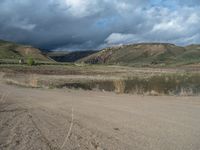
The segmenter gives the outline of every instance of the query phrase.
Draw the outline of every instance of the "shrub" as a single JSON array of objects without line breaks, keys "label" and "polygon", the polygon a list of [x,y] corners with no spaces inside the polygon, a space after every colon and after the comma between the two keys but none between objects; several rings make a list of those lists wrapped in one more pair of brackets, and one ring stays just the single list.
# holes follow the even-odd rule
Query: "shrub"
[{"label": "shrub", "polygon": [[35,62],[33,58],[28,58],[27,63],[27,64],[31,66],[35,65]]}]

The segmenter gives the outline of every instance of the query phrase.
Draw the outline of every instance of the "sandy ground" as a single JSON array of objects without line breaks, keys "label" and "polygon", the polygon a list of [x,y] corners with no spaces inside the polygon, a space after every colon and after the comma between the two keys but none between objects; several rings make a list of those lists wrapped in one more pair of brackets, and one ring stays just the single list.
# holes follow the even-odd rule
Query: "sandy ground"
[{"label": "sandy ground", "polygon": [[200,150],[200,97],[148,97],[129,95],[119,95],[112,93],[90,91],[72,90],[66,90],[31,89],[0,84],[0,150],[71,150],[122,150]]}]

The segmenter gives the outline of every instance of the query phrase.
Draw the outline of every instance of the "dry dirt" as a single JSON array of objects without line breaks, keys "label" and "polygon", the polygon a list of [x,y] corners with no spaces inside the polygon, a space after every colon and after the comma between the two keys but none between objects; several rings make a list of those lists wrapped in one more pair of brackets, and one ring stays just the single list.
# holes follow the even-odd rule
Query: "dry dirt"
[{"label": "dry dirt", "polygon": [[60,90],[36,89],[31,89],[0,84],[0,150],[88,150],[148,150],[200,150],[200,97],[159,97],[124,95],[118,95],[113,93],[89,91],[73,90],[64,89]]}]

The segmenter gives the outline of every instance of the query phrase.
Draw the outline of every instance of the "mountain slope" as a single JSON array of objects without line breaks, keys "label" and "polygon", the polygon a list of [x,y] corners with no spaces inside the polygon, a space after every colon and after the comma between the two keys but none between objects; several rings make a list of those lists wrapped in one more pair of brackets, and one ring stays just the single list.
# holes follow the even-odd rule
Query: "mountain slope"
[{"label": "mountain slope", "polygon": [[64,51],[56,51],[47,53],[47,56],[58,62],[74,62],[78,60],[93,54],[97,52],[95,51],[87,50],[89,51],[76,51],[72,52],[66,51],[68,52]]},{"label": "mountain slope", "polygon": [[22,59],[20,58],[26,59],[30,57],[34,58],[33,59],[46,61],[50,60],[45,56],[44,56],[40,50],[31,46],[23,45],[21,45],[14,43],[6,41],[0,40],[0,59]]},{"label": "mountain slope", "polygon": [[173,44],[163,43],[143,43],[139,44],[127,45],[121,46],[108,48],[104,49],[99,52],[87,57],[80,60],[78,61],[81,62],[93,64],[106,64],[137,65],[142,65],[169,64],[186,63],[189,61],[200,62],[200,46],[192,45],[193,46],[183,47],[177,46]]},{"label": "mountain slope", "polygon": [[195,60],[193,59],[199,60],[200,58],[200,45],[193,45],[195,44],[187,46],[185,48],[187,51],[180,56],[178,57],[180,58],[190,60]]}]

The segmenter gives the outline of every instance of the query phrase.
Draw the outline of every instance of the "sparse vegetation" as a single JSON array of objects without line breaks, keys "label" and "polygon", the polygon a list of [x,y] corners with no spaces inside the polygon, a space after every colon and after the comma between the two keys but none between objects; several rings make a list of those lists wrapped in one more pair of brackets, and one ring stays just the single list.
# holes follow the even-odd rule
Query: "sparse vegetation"
[{"label": "sparse vegetation", "polygon": [[200,94],[200,74],[162,74],[164,75],[153,76],[149,78],[141,78],[137,77],[129,78],[129,79],[125,81],[126,88],[125,89],[125,93],[147,94],[150,95],[153,91],[161,95],[184,95],[182,94],[189,95],[196,95]]},{"label": "sparse vegetation", "polygon": [[[200,95],[200,75],[198,71],[185,72],[179,71],[168,70],[164,71],[163,70],[153,69],[149,71],[144,69],[137,71],[137,69],[133,69],[127,70],[124,68],[119,68],[115,71],[113,67],[99,66],[86,66],[82,67],[78,66],[64,66],[59,68],[58,66],[38,66],[32,67],[24,66],[19,68],[15,67],[12,73],[10,70],[14,68],[9,68],[9,73],[4,76],[10,83],[29,86],[32,87],[58,88],[68,88],[90,90],[110,91],[115,92],[120,94],[125,93],[137,94],[146,95]],[[32,73],[38,73],[33,78]],[[130,74],[126,73],[130,72]]]},{"label": "sparse vegetation", "polygon": [[27,64],[30,66],[36,65],[36,64],[35,60],[31,57],[29,57],[27,61]]}]

